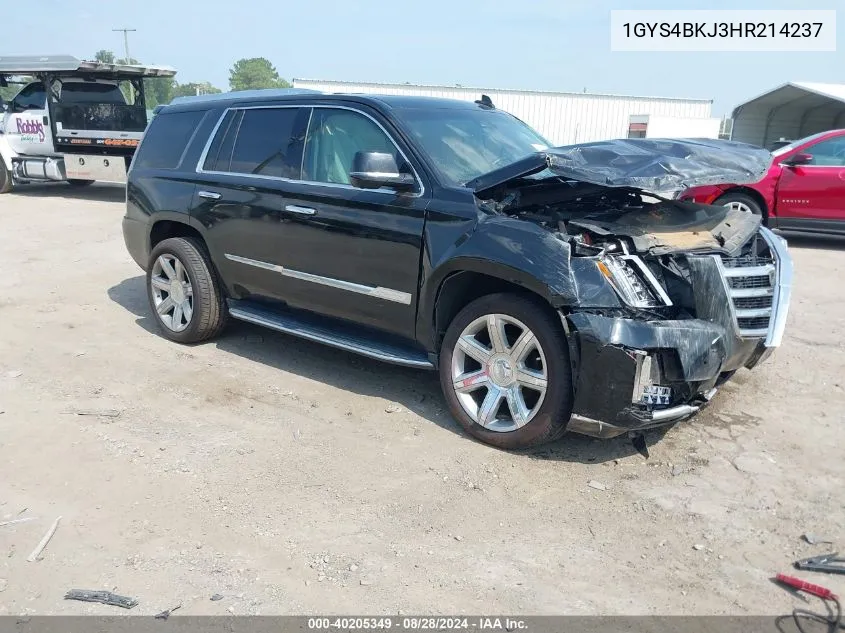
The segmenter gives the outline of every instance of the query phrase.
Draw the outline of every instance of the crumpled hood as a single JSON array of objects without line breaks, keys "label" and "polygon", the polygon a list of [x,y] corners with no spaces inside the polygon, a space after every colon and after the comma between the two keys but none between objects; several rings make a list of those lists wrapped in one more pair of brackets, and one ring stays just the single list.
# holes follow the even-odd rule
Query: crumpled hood
[{"label": "crumpled hood", "polygon": [[483,175],[466,184],[478,195],[513,180],[533,175],[548,169],[552,174],[572,180],[610,187],[625,187],[660,194],[682,190],[695,186],[718,184],[741,184],[757,182],[765,175],[773,160],[771,153],[759,147],[733,141],[704,139],[618,139],[558,147],[533,154],[519,161]]}]

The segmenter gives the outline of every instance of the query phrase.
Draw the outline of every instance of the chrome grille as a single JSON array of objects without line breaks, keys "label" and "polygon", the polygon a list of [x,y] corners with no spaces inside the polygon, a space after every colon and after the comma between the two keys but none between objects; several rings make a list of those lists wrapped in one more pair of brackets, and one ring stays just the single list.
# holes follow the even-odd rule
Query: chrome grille
[{"label": "chrome grille", "polygon": [[734,313],[740,336],[749,338],[764,337],[768,335],[773,308],[776,267],[775,263],[771,257],[754,255],[733,258],[721,257],[722,272],[727,282],[727,289],[734,308]]}]

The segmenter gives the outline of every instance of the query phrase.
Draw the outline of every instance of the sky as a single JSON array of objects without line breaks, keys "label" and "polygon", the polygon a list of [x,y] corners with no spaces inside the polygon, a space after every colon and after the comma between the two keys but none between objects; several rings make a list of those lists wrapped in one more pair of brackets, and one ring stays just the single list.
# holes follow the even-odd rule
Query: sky
[{"label": "sky", "polygon": [[[268,57],[283,78],[438,84],[507,89],[564,91],[713,99],[713,116],[728,114],[735,105],[788,81],[845,82],[845,2],[841,0],[540,0],[239,0],[147,0],[132,2],[125,0],[31,0],[24,10],[11,11],[0,38],[0,55],[69,54],[90,60],[103,47],[123,56],[123,35],[112,28],[135,28],[129,35],[130,54],[144,62],[173,66],[181,83],[207,81],[228,90],[229,69],[238,58]],[[611,9],[844,9],[837,14],[837,53],[638,53],[610,51],[609,27]]]}]

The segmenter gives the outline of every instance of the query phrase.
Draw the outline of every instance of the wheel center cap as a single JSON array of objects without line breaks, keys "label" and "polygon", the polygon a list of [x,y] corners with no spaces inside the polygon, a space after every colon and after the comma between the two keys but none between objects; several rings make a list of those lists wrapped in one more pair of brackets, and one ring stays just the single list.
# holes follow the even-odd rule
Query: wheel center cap
[{"label": "wheel center cap", "polygon": [[179,281],[175,281],[171,283],[170,290],[170,295],[174,303],[179,304],[184,302],[185,298],[185,291],[182,285]]},{"label": "wheel center cap", "polygon": [[494,356],[490,361],[488,370],[491,380],[498,386],[503,387],[507,387],[515,382],[515,372],[514,367],[509,357],[503,356]]}]

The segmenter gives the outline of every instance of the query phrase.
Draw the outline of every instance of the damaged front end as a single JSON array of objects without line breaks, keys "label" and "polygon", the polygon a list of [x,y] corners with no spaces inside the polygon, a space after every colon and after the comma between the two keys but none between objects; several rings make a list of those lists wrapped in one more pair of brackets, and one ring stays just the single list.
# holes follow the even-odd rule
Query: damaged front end
[{"label": "damaged front end", "polygon": [[[569,341],[573,375],[574,405],[569,430],[605,438],[689,419],[711,400],[719,386],[741,368],[754,368],[781,343],[791,296],[792,263],[785,241],[763,226],[755,215],[733,210],[675,201],[631,186],[624,178],[613,186],[562,177],[554,172],[540,177],[520,177],[497,183],[483,191],[481,207],[494,215],[506,215],[541,225],[567,246],[572,287],[577,287],[576,300],[558,306]],[[611,288],[617,302],[607,302],[607,288]]]}]

